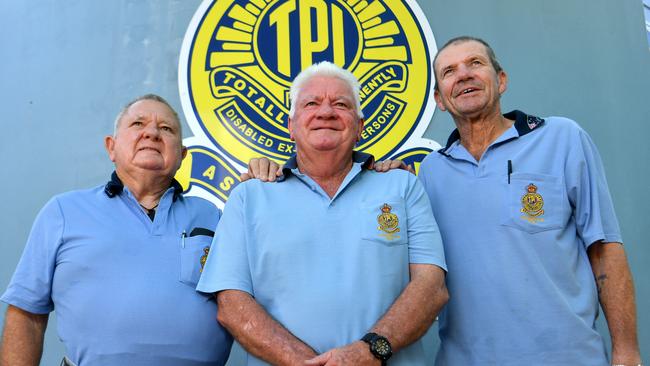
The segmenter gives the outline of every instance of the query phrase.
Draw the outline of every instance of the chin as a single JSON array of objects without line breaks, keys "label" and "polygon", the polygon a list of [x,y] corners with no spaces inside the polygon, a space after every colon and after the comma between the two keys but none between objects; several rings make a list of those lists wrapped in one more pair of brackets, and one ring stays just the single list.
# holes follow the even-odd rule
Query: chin
[{"label": "chin", "polygon": [[139,168],[147,170],[157,170],[155,171],[165,170],[165,166],[163,162],[159,161],[140,161],[142,162],[137,162],[133,165],[135,165]]}]

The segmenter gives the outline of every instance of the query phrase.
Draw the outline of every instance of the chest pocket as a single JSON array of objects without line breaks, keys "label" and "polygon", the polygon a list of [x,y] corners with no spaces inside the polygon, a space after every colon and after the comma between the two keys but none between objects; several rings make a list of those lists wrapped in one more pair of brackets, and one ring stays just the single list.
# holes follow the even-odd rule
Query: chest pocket
[{"label": "chest pocket", "polygon": [[198,235],[191,237],[185,237],[184,246],[181,242],[180,281],[190,286],[195,287],[197,284],[201,274],[202,269],[207,259],[213,237],[205,235]]},{"label": "chest pocket", "polygon": [[536,233],[544,231],[564,228],[571,212],[564,185],[559,177],[541,174],[517,173],[510,176],[510,183],[506,188],[505,207],[501,221],[502,225],[513,227],[531,233]]},{"label": "chest pocket", "polygon": [[408,225],[404,201],[399,198],[391,198],[387,200],[381,200],[365,201],[361,203],[360,223],[361,239],[388,246],[397,246],[406,244],[408,241]]}]

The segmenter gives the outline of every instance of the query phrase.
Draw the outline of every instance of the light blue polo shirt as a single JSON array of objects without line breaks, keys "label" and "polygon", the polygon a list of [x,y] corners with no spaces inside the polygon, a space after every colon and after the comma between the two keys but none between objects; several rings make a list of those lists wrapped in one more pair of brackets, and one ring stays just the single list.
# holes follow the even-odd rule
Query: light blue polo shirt
[{"label": "light blue polo shirt", "polygon": [[607,365],[604,343],[594,325],[598,312],[597,290],[586,250],[595,241],[622,242],[600,157],[590,137],[574,121],[558,117],[542,119],[514,111],[504,116],[517,122],[492,143],[478,163],[459,142],[457,130],[452,134],[446,147],[429,155],[422,163],[419,173],[439,224],[449,269],[447,280],[450,299],[440,318],[441,348],[437,356],[437,365]]},{"label": "light blue polo shirt", "polygon": [[[385,313],[409,282],[409,263],[431,264],[446,269],[440,237],[426,194],[415,176],[405,171],[379,173],[363,168],[372,157],[365,154],[355,153],[355,163],[332,200],[316,182],[296,169],[295,157],[287,163],[284,181],[268,184],[257,180],[246,181],[233,190],[225,207],[223,216],[218,226],[213,246],[197,289],[208,294],[231,288],[247,292],[275,319],[292,333],[319,353],[360,340]],[[426,365],[423,344],[418,341],[394,355],[390,365]],[[248,365],[266,364],[249,354]]]},{"label": "light blue polo shirt", "polygon": [[152,223],[127,188],[123,188],[115,174],[114,179],[105,186],[62,194],[50,200],[36,218],[24,252],[9,286],[1,300],[31,313],[45,314],[56,310],[59,337],[65,345],[68,357],[78,365],[173,365],[190,366],[225,365],[233,338],[216,322],[216,302],[209,296],[201,295],[194,290],[200,274],[201,258],[211,243],[210,231],[215,228],[221,212],[207,201],[194,197],[183,197],[177,183],[165,193],[161,199]]}]

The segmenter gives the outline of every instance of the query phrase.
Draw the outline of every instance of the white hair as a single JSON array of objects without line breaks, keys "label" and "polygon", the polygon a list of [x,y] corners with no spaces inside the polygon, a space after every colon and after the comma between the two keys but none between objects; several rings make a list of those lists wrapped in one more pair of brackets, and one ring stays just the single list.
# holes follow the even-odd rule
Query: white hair
[{"label": "white hair", "polygon": [[351,72],[328,61],[323,61],[312,65],[301,71],[293,80],[290,90],[290,100],[291,104],[288,117],[293,118],[295,114],[295,101],[297,100],[303,86],[310,80],[315,77],[332,77],[337,78],[345,82],[350,87],[355,104],[355,109],[359,118],[363,118],[363,113],[360,104],[360,85],[356,77]]},{"label": "white hair", "polygon": [[182,137],[182,125],[180,121],[179,117],[177,113],[167,100],[160,96],[155,94],[150,93],[137,97],[126,104],[120,111],[114,121],[114,126],[113,137],[117,136],[117,131],[121,122],[121,120],[128,111],[131,106],[138,102],[145,100],[150,100],[158,102],[163,104],[167,106],[171,111],[178,125],[180,134]]}]

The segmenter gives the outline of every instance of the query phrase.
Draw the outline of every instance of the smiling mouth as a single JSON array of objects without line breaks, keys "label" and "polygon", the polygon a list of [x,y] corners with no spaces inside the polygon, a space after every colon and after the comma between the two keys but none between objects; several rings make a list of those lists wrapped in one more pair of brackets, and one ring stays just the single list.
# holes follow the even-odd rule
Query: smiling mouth
[{"label": "smiling mouth", "polygon": [[469,88],[467,88],[460,91],[459,96],[462,95],[466,95],[474,92],[478,90],[478,89],[471,87]]},{"label": "smiling mouth", "polygon": [[331,127],[320,127],[312,129],[315,131],[327,130],[334,131],[338,131],[338,129]]}]

